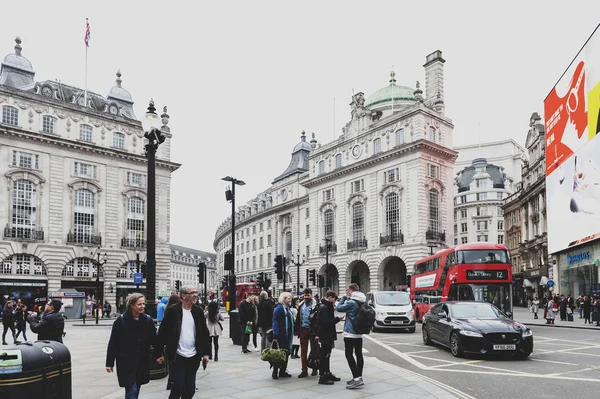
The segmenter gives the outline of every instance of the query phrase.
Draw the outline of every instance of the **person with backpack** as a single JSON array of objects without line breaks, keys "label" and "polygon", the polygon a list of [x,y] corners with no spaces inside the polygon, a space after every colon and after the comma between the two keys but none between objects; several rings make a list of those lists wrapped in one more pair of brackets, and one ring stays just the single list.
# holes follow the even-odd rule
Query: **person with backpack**
[{"label": "person with backpack", "polygon": [[[298,308],[296,319],[294,324],[295,328],[294,334],[299,337],[300,341],[301,363],[301,374],[298,375],[298,378],[303,378],[308,376],[308,368],[307,364],[308,356],[308,346],[310,341],[310,348],[312,353],[316,345],[314,335],[310,334],[310,313],[317,308],[318,304],[312,297],[312,290],[309,288],[305,288],[303,292],[304,294],[304,300]],[[319,373],[315,367],[312,371],[311,376],[315,376]]]},{"label": "person with backpack", "polygon": [[332,350],[334,346],[334,342],[337,338],[337,333],[335,325],[340,321],[344,319],[343,317],[336,317],[334,313],[334,304],[337,299],[337,294],[331,290],[326,292],[325,297],[317,309],[312,317],[316,320],[315,334],[315,340],[320,346],[320,360],[319,368],[320,373],[319,384],[328,385],[332,385],[336,382],[342,380],[330,372],[330,358]]},{"label": "person with backpack", "polygon": [[[356,283],[352,283],[348,287],[344,295],[341,297],[336,310],[341,313],[346,313],[343,332],[345,347],[345,355],[352,373],[353,379],[347,381],[346,389],[354,389],[365,384],[362,377],[363,373],[364,361],[362,353],[362,335],[364,332],[364,321],[357,317],[360,309],[366,302],[366,295],[359,291],[359,287]],[[360,327],[360,331],[356,330]]]}]

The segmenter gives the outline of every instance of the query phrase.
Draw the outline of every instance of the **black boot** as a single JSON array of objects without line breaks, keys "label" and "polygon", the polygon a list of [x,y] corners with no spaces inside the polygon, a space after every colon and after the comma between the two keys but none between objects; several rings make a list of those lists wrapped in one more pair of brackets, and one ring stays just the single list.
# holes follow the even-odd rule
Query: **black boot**
[{"label": "black boot", "polygon": [[218,362],[218,351],[215,351],[214,361],[217,362]]},{"label": "black boot", "polygon": [[293,345],[291,358],[295,359],[299,358],[298,354],[299,346],[300,345]]},{"label": "black boot", "polygon": [[275,379],[279,379],[278,373],[278,369],[277,367],[273,367],[272,378]]}]

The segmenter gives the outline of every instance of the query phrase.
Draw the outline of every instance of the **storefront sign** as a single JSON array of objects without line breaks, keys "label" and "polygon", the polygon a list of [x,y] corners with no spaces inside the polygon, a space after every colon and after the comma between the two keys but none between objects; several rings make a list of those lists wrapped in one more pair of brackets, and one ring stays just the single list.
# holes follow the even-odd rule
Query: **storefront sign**
[{"label": "storefront sign", "polygon": [[6,286],[23,287],[27,286],[28,287],[44,287],[48,284],[45,282],[29,282],[13,281],[11,282],[0,282],[0,286]]},{"label": "storefront sign", "polygon": [[49,297],[54,298],[58,298],[77,297],[85,297],[85,293],[83,292],[50,292]]},{"label": "storefront sign", "polygon": [[92,278],[88,277],[75,277],[74,279],[77,281],[92,281]]},{"label": "storefront sign", "polygon": [[587,260],[591,258],[590,257],[589,251],[587,252],[585,252],[577,254],[570,256],[567,257],[567,263],[570,264],[574,262],[578,262],[583,260]]}]

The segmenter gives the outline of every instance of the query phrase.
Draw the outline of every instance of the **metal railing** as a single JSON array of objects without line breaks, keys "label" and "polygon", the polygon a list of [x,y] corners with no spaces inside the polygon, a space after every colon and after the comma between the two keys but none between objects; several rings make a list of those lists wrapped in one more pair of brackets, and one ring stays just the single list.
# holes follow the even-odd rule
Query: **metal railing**
[{"label": "metal railing", "polygon": [[96,235],[81,233],[67,233],[67,244],[81,244],[98,246],[102,244],[102,239],[100,235]]},{"label": "metal railing", "polygon": [[326,249],[328,248],[324,245],[320,245],[319,247],[319,251],[320,255],[325,255],[327,252],[332,253],[336,253],[337,251],[337,244],[333,242],[330,242],[328,246],[330,248]]},{"label": "metal railing", "polygon": [[385,235],[380,235],[380,245],[399,244],[404,244],[404,237],[403,232],[399,231],[391,234]]},{"label": "metal railing", "polygon": [[5,239],[25,240],[32,241],[44,241],[44,230],[37,230],[33,228],[9,227],[8,226],[4,228],[4,235],[3,235]]},{"label": "metal railing", "polygon": [[444,232],[436,231],[430,229],[426,231],[426,240],[431,241],[436,241],[445,242],[446,240],[446,235],[444,230]]},{"label": "metal railing", "polygon": [[145,249],[146,247],[146,240],[138,239],[129,239],[124,237],[121,241],[121,247],[124,248],[141,248]]},{"label": "metal railing", "polygon": [[352,241],[347,241],[347,249],[349,250],[362,249],[367,248],[367,243],[368,245],[367,239],[363,237],[363,238]]}]

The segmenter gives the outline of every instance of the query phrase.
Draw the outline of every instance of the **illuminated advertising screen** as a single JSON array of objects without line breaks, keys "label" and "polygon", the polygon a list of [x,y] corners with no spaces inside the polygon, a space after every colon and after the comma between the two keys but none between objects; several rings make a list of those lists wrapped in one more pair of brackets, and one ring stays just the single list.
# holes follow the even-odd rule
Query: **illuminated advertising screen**
[{"label": "illuminated advertising screen", "polygon": [[548,249],[549,253],[554,253],[595,239],[600,238],[600,141],[598,137],[600,130],[600,31],[597,27],[545,100],[544,110],[546,148],[546,201],[547,205]]}]

